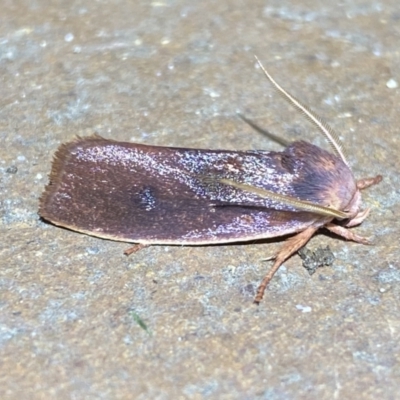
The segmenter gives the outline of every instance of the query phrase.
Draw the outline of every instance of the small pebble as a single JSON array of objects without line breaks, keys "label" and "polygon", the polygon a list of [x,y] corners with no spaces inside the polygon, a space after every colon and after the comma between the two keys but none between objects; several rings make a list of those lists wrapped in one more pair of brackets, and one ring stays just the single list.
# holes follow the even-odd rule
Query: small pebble
[{"label": "small pebble", "polygon": [[297,307],[296,308],[304,313],[307,313],[312,311],[312,308],[309,306],[304,306],[299,304],[295,306]]},{"label": "small pebble", "polygon": [[398,85],[397,81],[392,78],[390,79],[386,82],[386,86],[390,89],[394,89],[398,87]]},{"label": "small pebble", "polygon": [[74,39],[74,35],[71,33],[69,33],[64,36],[64,40],[67,42],[72,42]]}]

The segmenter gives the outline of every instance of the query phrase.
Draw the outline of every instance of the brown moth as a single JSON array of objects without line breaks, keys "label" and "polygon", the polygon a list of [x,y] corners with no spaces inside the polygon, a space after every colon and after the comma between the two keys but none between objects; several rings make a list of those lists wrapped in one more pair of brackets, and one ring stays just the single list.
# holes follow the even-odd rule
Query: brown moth
[{"label": "brown moth", "polygon": [[333,154],[305,141],[292,142],[283,152],[208,150],[152,146],[107,140],[99,136],[80,138],[60,146],[55,155],[49,182],[40,200],[40,216],[56,225],[90,235],[112,240],[138,243],[124,253],[130,254],[148,245],[158,244],[171,245],[198,245],[255,240],[295,234],[286,240],[274,258],[274,264],[261,282],[254,301],[259,303],[270,280],[284,261],[304,246],[317,230],[323,227],[346,239],[365,244],[370,241],[347,229],[361,223],[368,215],[370,209],[361,210],[361,190],[381,181],[381,176],[358,180],[353,177],[338,137],[324,121],[286,91],[274,80],[257,59],[267,78],[286,100],[308,117],[326,137],[332,146]]}]

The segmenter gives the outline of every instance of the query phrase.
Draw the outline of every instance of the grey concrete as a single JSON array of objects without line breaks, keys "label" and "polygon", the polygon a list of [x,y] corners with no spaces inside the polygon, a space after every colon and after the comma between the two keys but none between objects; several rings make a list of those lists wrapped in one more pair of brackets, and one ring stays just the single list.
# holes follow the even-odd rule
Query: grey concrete
[{"label": "grey concrete", "polygon": [[[399,184],[400,14],[398,0],[344,0],[338,5],[324,0],[218,1],[2,1],[0,20],[0,67],[1,71],[0,154],[1,245],[0,250],[0,398],[5,399],[343,399],[396,399],[400,390],[399,253]],[[281,241],[208,247],[151,247],[129,258],[123,255],[126,244],[107,241],[58,228],[38,220],[38,199],[46,183],[54,151],[63,142],[95,132],[109,138],[163,145],[236,149],[279,149],[235,116],[238,110],[273,132],[292,139],[303,138],[327,146],[305,119],[289,108],[270,87],[253,60],[256,53],[277,79],[340,130],[356,177],[384,174],[384,182],[364,192],[364,204],[373,208],[370,216],[355,232],[374,237],[375,246],[366,247],[321,234],[311,240],[309,249],[329,245],[337,258],[332,267],[321,268],[311,278],[301,266],[301,259],[294,255],[277,274],[259,308],[251,304],[254,290],[270,264],[260,261],[278,250]]]}]

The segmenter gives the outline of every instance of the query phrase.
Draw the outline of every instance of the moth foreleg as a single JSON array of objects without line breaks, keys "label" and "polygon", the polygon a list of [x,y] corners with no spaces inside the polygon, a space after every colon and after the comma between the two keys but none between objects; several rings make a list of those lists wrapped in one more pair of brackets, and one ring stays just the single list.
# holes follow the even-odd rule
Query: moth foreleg
[{"label": "moth foreleg", "polygon": [[258,288],[257,293],[254,300],[254,303],[259,304],[263,297],[266,288],[268,284],[283,262],[287,259],[298,250],[306,244],[320,226],[310,226],[303,231],[285,241],[275,258],[274,264],[267,274],[266,274]]},{"label": "moth foreleg", "polygon": [[360,190],[367,188],[373,185],[377,184],[381,182],[383,178],[381,175],[378,175],[374,177],[361,179],[357,181],[357,188]]},{"label": "moth foreleg", "polygon": [[361,211],[353,218],[348,221],[344,226],[348,228],[351,227],[356,226],[360,224],[366,219],[369,214],[371,209],[369,208],[364,209],[366,210]]},{"label": "moth foreleg", "polygon": [[336,225],[332,223],[330,223],[326,225],[325,224],[325,228],[334,233],[348,240],[349,240],[367,245],[371,244],[371,241],[367,238],[358,235],[342,226]]}]

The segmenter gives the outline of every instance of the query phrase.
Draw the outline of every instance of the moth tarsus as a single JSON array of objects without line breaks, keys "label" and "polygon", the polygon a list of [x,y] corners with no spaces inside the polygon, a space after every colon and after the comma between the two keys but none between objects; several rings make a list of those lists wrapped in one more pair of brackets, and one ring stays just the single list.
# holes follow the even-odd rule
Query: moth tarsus
[{"label": "moth tarsus", "polygon": [[124,254],[128,256],[138,252],[143,249],[147,247],[149,247],[149,245],[139,243],[132,246],[125,250],[124,249]]},{"label": "moth tarsus", "polygon": [[258,61],[269,81],[287,101],[298,109],[325,135],[332,147],[334,154],[304,141],[292,142],[281,152],[210,150],[162,147],[108,140],[96,135],[75,140],[60,146],[55,155],[49,181],[40,200],[39,216],[56,225],[97,237],[137,244],[124,252],[128,255],[152,244],[177,245],[200,245],[255,240],[295,234],[285,241],[275,257],[272,267],[261,282],[255,297],[256,304],[262,300],[266,287],[283,262],[305,245],[317,230],[323,227],[346,239],[365,244],[370,242],[347,228],[361,224],[368,215],[369,209],[361,210],[361,190],[380,182],[381,176],[356,181],[348,165],[339,138],[329,125],[281,87]]},{"label": "moth tarsus", "polygon": [[357,188],[360,190],[362,190],[374,185],[375,185],[381,182],[383,178],[382,175],[378,175],[374,177],[365,178],[357,180]]}]

